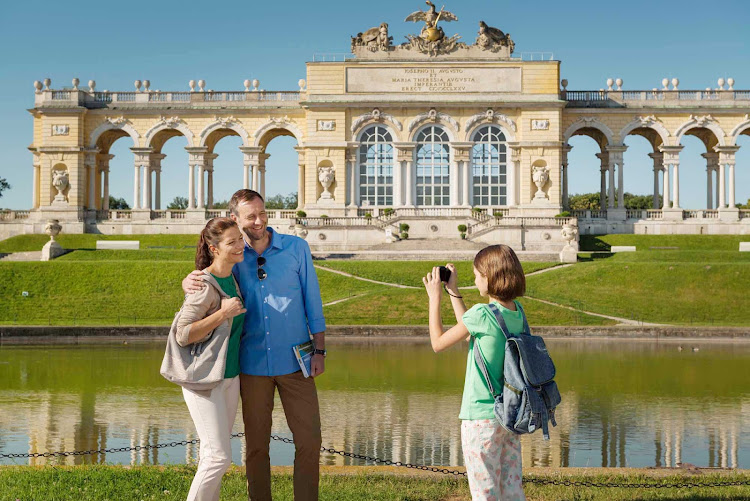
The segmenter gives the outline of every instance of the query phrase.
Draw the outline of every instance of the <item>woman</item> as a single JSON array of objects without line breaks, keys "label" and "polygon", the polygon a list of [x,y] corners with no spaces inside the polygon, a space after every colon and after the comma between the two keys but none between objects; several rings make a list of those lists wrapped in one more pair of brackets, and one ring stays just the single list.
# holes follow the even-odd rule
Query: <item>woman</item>
[{"label": "woman", "polygon": [[[211,390],[196,391],[183,388],[183,394],[200,439],[200,461],[188,495],[188,501],[209,501],[219,500],[221,479],[231,463],[231,432],[237,411],[239,396],[239,349],[245,311],[237,285],[232,274],[233,265],[243,260],[244,242],[236,223],[229,218],[212,218],[202,231],[198,242],[195,261],[197,270],[203,270],[208,285],[193,294],[187,294],[177,326],[176,340],[180,347],[203,341],[212,331],[216,335],[229,335],[225,373],[223,381]],[[216,287],[221,288],[229,298],[223,298]]]}]

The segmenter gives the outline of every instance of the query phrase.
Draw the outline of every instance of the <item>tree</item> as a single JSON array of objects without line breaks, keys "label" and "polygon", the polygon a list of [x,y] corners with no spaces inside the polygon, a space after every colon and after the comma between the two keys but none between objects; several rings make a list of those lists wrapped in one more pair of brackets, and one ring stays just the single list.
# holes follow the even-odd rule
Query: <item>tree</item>
[{"label": "tree", "polygon": [[188,198],[178,196],[173,199],[174,200],[167,205],[167,210],[183,210],[187,209],[188,205]]},{"label": "tree", "polygon": [[265,207],[268,209],[276,209],[274,210],[283,209],[296,209],[298,204],[297,192],[294,192],[285,197],[280,194],[270,197],[265,200]]},{"label": "tree", "polygon": [[109,208],[112,210],[129,210],[130,206],[127,203],[124,198],[116,198],[110,195],[109,198]]},{"label": "tree", "polygon": [[[600,193],[586,193],[573,195],[569,197],[569,206],[570,210],[600,210]],[[651,209],[653,206],[653,195],[634,195],[625,191],[624,196],[624,204],[626,209],[631,209],[635,210],[640,209]],[[658,203],[658,207],[662,207],[662,198],[660,194]],[[617,197],[617,192],[614,196]]]},{"label": "tree", "polygon": [[224,201],[214,202],[212,205],[212,209],[220,210],[224,210],[228,209],[228,204],[229,204],[228,200],[222,200]]},{"label": "tree", "polygon": [[2,195],[3,191],[11,189],[11,185],[9,184],[5,178],[0,178],[0,197],[2,197]]}]

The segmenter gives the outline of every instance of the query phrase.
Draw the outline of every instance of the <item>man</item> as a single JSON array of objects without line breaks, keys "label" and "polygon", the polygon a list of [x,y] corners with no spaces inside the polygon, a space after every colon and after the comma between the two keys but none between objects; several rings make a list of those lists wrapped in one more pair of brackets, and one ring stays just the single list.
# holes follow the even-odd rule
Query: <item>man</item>
[{"label": "man", "polygon": [[[279,234],[267,227],[268,221],[263,198],[255,191],[244,189],[236,192],[228,203],[231,216],[238,224],[245,240],[244,261],[235,265],[233,272],[240,286],[247,311],[240,349],[240,390],[247,446],[246,471],[249,500],[271,501],[269,445],[275,392],[277,388],[295,444],[294,481],[294,500],[318,500],[319,458],[321,443],[320,413],[314,377],[323,373],[325,368],[325,325],[319,287],[309,247],[305,241],[295,236]],[[316,347],[311,362],[311,378],[304,378],[292,348],[309,340],[311,332]],[[204,286],[194,271],[183,282],[183,290],[190,292]]]}]

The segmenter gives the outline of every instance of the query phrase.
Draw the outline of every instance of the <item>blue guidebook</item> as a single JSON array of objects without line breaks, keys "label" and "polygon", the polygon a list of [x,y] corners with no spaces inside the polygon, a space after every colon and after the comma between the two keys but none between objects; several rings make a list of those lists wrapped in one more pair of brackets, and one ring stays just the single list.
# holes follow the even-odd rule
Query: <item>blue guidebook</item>
[{"label": "blue guidebook", "polygon": [[293,351],[305,378],[310,377],[311,369],[311,360],[313,352],[315,348],[312,340],[293,347]]}]

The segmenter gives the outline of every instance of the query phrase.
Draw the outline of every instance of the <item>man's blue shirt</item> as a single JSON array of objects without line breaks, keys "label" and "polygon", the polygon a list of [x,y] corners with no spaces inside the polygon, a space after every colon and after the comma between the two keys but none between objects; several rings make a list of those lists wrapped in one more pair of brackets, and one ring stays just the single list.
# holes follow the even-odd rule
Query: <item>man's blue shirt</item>
[{"label": "man's blue shirt", "polygon": [[301,370],[292,350],[293,346],[308,341],[310,334],[322,332],[326,329],[319,286],[308,244],[300,237],[280,234],[269,228],[270,244],[261,255],[267,260],[263,266],[268,276],[263,280],[258,279],[257,253],[246,242],[243,262],[235,264],[233,272],[240,286],[247,311],[240,348],[240,369],[243,374],[265,376],[275,376],[288,374]]}]

